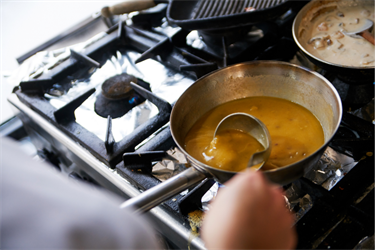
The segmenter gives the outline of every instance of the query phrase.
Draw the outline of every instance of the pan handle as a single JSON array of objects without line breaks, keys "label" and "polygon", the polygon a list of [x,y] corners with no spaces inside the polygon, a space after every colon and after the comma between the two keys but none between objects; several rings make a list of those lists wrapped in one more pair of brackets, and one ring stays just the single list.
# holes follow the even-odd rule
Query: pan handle
[{"label": "pan handle", "polygon": [[155,0],[126,0],[126,1],[110,6],[103,7],[101,11],[101,15],[108,18],[114,15],[118,15],[126,13],[129,13],[133,11],[138,11],[150,8],[155,6],[156,5],[154,1]]},{"label": "pan handle", "polygon": [[191,167],[177,175],[138,195],[126,201],[120,205],[120,208],[129,208],[133,210],[137,213],[144,213],[179,193],[207,178],[207,174],[204,173],[198,170],[193,167]]}]

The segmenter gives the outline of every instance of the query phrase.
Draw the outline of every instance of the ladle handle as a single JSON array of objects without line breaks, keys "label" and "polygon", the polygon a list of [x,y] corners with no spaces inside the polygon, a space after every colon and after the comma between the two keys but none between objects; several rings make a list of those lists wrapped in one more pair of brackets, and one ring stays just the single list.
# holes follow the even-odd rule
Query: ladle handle
[{"label": "ladle handle", "polygon": [[360,34],[362,37],[374,45],[375,45],[375,39],[373,35],[367,30],[365,31],[364,31],[361,33]]},{"label": "ladle handle", "polygon": [[120,208],[129,208],[133,210],[137,213],[144,213],[172,197],[205,179],[207,176],[193,167],[191,167],[177,175],[138,195],[126,201],[120,205]]}]

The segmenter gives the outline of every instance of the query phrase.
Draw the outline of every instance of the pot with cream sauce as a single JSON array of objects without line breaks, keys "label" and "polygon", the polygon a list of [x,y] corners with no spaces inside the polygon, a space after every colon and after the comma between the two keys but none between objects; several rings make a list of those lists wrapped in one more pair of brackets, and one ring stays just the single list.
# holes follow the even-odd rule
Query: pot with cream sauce
[{"label": "pot with cream sauce", "polygon": [[[372,82],[374,78],[375,62],[375,46],[361,36],[352,37],[346,33],[358,30],[369,20],[375,23],[374,4],[374,0],[359,0],[355,1],[351,0],[313,0],[304,6],[300,11],[296,17],[293,24],[293,34],[294,40],[310,61],[320,67],[337,73],[339,78],[348,83],[353,83]],[[370,30],[373,37],[374,35],[373,26]]]}]

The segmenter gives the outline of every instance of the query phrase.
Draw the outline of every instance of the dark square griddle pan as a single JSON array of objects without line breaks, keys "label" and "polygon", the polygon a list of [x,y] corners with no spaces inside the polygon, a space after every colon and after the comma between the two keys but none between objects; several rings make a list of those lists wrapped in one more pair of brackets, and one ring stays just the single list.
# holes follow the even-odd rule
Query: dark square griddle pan
[{"label": "dark square griddle pan", "polygon": [[138,11],[150,8],[160,3],[168,3],[167,13],[166,13],[169,23],[177,25],[184,29],[191,30],[218,30],[244,26],[273,19],[283,14],[289,9],[292,0],[168,0],[127,0],[109,7],[104,7],[101,12],[104,17]]},{"label": "dark square griddle pan", "polygon": [[[239,26],[244,26],[253,23],[257,23],[275,18],[286,12],[290,6],[291,1],[287,0],[173,0],[169,2],[167,13],[168,21],[185,29],[192,30],[217,29],[224,29]],[[250,11],[248,10],[254,8],[255,10]]]}]

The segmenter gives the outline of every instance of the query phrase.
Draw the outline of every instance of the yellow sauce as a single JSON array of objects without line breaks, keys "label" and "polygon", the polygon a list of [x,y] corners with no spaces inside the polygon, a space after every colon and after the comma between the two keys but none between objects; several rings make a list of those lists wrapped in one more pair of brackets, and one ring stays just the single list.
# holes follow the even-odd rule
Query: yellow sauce
[{"label": "yellow sauce", "polygon": [[234,130],[224,132],[213,139],[214,132],[216,127],[223,118],[232,113],[241,112],[247,113],[256,117],[264,123],[270,132],[272,152],[269,159],[261,169],[265,170],[277,168],[291,164],[300,160],[306,157],[314,152],[324,144],[324,136],[322,127],[320,123],[317,119],[310,111],[303,107],[287,100],[271,97],[250,97],[229,102],[221,105],[208,112],[199,119],[193,126],[188,133],[185,139],[185,150],[193,157],[199,161],[215,168],[232,171],[240,171],[246,168],[248,162],[252,154],[255,152],[263,150],[263,147],[251,136],[242,132]]},{"label": "yellow sauce", "polygon": [[221,169],[231,171],[241,171],[247,167],[247,163],[255,152],[260,152],[265,148],[253,137],[249,134],[239,130],[229,129],[219,132],[211,142],[208,148],[205,149],[202,153],[205,159],[208,164]]}]

